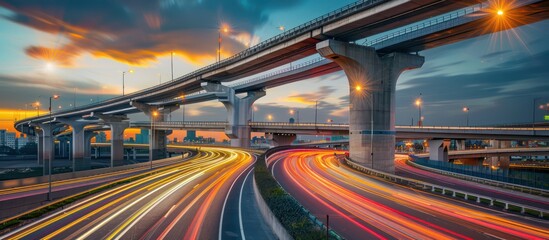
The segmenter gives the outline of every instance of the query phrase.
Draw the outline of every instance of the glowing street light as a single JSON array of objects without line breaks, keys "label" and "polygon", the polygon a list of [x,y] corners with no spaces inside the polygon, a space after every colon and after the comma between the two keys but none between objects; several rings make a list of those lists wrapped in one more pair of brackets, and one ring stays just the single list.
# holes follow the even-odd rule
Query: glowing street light
[{"label": "glowing street light", "polygon": [[[47,200],[50,201],[52,200],[51,194],[52,184],[52,167],[53,153],[50,148],[49,151],[48,162],[49,168],[48,166],[49,171],[48,184],[48,189]],[[58,95],[54,95],[49,97],[49,110],[50,120],[52,117],[52,108],[51,110],[52,99],[57,100],[55,99],[59,99],[60,96]],[[50,126],[49,130],[50,132],[49,134],[51,138],[52,132],[52,127],[51,125],[53,121],[51,121],[49,122]]]},{"label": "glowing street light", "polygon": [[361,91],[362,89],[363,88],[359,85],[358,85],[355,87],[356,91]]},{"label": "glowing street light", "polygon": [[125,94],[125,74],[128,73],[133,73],[134,71],[130,69],[131,70],[125,71],[123,71],[122,88],[123,92],[122,93],[123,97]]},{"label": "glowing street light", "polygon": [[418,126],[421,127],[422,125],[422,119],[421,108],[422,104],[421,95],[422,95],[420,92],[420,97],[416,99],[415,104],[418,108]]},{"label": "glowing street light", "polygon": [[158,112],[157,111],[153,111],[151,115],[151,132],[149,144],[150,146],[149,158],[150,164],[150,169],[152,169],[153,154],[154,148],[153,150],[154,135],[155,131],[154,130],[154,124],[156,116],[158,116]]},{"label": "glowing street light", "polygon": [[267,118],[269,121],[272,121],[273,117],[270,113],[269,115],[268,113]]},{"label": "glowing street light", "polygon": [[290,109],[289,114],[293,116],[295,112],[296,116],[296,120],[298,124],[299,122],[299,110],[296,110]]},{"label": "glowing street light", "polygon": [[497,15],[502,16],[504,13],[504,11],[500,9],[500,10],[497,11]]},{"label": "glowing street light", "polygon": [[228,33],[229,31],[229,30],[228,26],[224,24],[219,30],[218,33],[218,62],[222,61],[221,60],[221,49],[222,37],[221,32]]},{"label": "glowing street light", "polygon": [[468,107],[463,107],[462,111],[467,113],[466,124],[467,128],[469,125],[469,114],[470,108]]}]

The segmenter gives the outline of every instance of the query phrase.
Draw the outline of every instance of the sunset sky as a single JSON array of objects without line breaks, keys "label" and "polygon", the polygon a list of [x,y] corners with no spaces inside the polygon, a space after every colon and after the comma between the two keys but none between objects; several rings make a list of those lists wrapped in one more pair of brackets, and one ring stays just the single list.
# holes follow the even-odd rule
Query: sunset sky
[{"label": "sunset sky", "polygon": [[[174,51],[174,76],[178,77],[216,61],[219,29],[226,26],[230,32],[223,33],[221,56],[225,58],[300,24],[352,2],[348,0],[222,0],[215,1],[201,0],[126,0],[114,1],[105,0],[83,1],[0,0],[0,127],[13,131],[13,120],[36,115],[35,102],[40,101],[42,114],[47,110],[47,98],[53,94],[60,94],[61,98],[54,102],[54,108],[69,108],[107,99],[122,94],[122,72],[131,70],[135,72],[125,74],[126,93],[146,88],[171,79],[170,56]],[[549,43],[549,20],[503,32],[489,35],[421,52],[427,61],[422,68],[406,72],[400,78],[397,85],[396,125],[410,125],[413,117],[417,122],[418,110],[412,103],[422,93],[424,125],[465,125],[466,117],[462,107],[470,107],[470,125],[483,125],[532,122],[532,107],[536,109],[536,120],[541,121],[547,112],[538,106],[549,102]],[[348,122],[348,82],[342,71],[332,74],[267,90],[267,96],[256,102],[258,109],[254,117],[256,121],[266,121],[267,114],[272,114],[275,121],[288,121],[290,109],[299,110],[301,122],[314,121],[314,102],[319,99],[319,119]],[[226,120],[225,110],[220,102],[213,101],[186,106],[186,120]],[[182,120],[182,110],[172,113],[172,120]],[[129,116],[134,120],[145,120],[143,114]],[[181,139],[182,132],[172,135]],[[210,136],[222,137],[221,132]],[[534,97],[539,99],[533,104]]]}]

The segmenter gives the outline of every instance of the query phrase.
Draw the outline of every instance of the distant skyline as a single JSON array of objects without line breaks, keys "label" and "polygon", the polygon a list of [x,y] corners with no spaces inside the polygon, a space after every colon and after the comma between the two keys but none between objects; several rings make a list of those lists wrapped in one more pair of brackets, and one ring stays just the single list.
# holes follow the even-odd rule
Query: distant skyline
[{"label": "distant skyline", "polygon": [[[222,36],[221,54],[224,58],[278,34],[295,26],[352,2],[348,0],[342,1],[287,0],[245,1],[181,1],[173,0],[151,1],[75,1],[65,0],[46,2],[35,0],[21,1],[0,1],[0,85],[0,127],[13,131],[13,119],[37,114],[31,104],[40,100],[42,114],[46,109],[47,95],[60,94],[61,98],[54,102],[54,108],[70,108],[74,103],[78,106],[120,95],[122,91],[122,72],[132,69],[134,73],[125,74],[126,92],[133,92],[171,79],[170,56],[174,51],[174,77],[180,76],[216,61],[219,27],[227,27],[230,31]],[[396,124],[409,125],[418,118],[418,109],[412,104],[421,92],[424,105],[422,109],[426,125],[465,125],[466,117],[462,107],[469,107],[470,125],[482,125],[532,122],[532,109],[536,108],[536,120],[541,121],[546,112],[536,106],[549,102],[549,45],[545,43],[549,35],[549,20],[421,52],[426,59],[425,65],[420,69],[405,72],[398,81],[396,100]],[[274,121],[288,121],[290,109],[299,110],[301,122],[314,121],[314,101],[319,100],[319,121],[348,122],[348,82],[342,71],[332,74],[267,90],[267,96],[255,102],[259,110],[254,115],[256,121],[267,121],[266,116],[271,114]],[[186,106],[186,120],[225,120],[224,108],[220,102],[212,101]],[[182,120],[182,110],[172,113],[172,120]],[[221,133],[200,133],[206,136],[222,137]],[[131,119],[145,120],[144,114],[136,114]],[[534,97],[540,99],[533,105]]]}]

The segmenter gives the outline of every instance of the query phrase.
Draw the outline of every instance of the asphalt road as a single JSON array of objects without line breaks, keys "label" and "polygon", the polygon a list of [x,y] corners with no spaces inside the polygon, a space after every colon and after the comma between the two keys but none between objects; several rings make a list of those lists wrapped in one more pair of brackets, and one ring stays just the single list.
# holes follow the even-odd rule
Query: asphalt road
[{"label": "asphalt road", "polygon": [[[0,237],[2,239],[161,239],[244,239],[243,236],[253,239],[272,239],[272,234],[268,231],[257,231],[257,226],[266,226],[259,216],[259,212],[247,204],[250,197],[250,174],[255,158],[247,152],[224,148],[203,148],[204,154],[183,163],[160,169],[146,177],[128,184],[108,190],[79,202],[61,211],[15,230],[8,234]],[[245,220],[254,219],[255,225],[244,224]],[[238,224],[230,224],[229,220]]]},{"label": "asphalt road", "polygon": [[[47,199],[48,187],[48,183],[32,184],[20,187],[4,189],[0,189],[0,220],[14,216],[18,214],[35,208],[48,203]],[[54,200],[63,198],[80,192],[85,190],[90,189],[121,179],[145,173],[149,171],[149,167],[135,168],[91,176],[52,182],[52,199]],[[168,159],[153,161],[153,168],[158,169],[183,162],[191,158],[182,159],[178,157]]]},{"label": "asphalt road", "polygon": [[290,150],[275,154],[268,159],[268,165],[275,177],[287,191],[319,219],[325,221],[326,215],[330,215],[330,227],[347,239],[549,239],[549,232],[547,221],[503,212],[409,188],[392,184],[381,180],[369,178],[361,173],[347,167],[334,158],[334,150]]}]

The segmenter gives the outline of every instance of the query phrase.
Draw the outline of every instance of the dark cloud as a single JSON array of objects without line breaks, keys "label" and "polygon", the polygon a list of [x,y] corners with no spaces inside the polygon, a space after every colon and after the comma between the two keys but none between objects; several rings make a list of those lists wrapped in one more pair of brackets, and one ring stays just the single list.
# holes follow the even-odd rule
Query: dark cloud
[{"label": "dark cloud", "polygon": [[414,117],[417,121],[418,111],[412,104],[414,99],[421,93],[425,104],[422,115],[426,116],[426,124],[447,125],[462,125],[464,116],[461,110],[463,106],[471,106],[470,113],[476,124],[491,124],[525,122],[532,121],[532,101],[534,97],[543,97],[548,98],[540,101],[549,101],[549,82],[546,78],[549,74],[549,70],[545,63],[549,61],[549,50],[535,55],[523,55],[519,57],[511,58],[482,72],[471,74],[465,74],[449,76],[440,75],[412,78],[408,82],[413,83],[414,87],[401,90],[397,92],[397,123],[408,123],[410,118]]},{"label": "dark cloud", "polygon": [[490,58],[499,57],[499,56],[512,52],[509,50],[504,50],[500,51],[494,52],[480,56],[481,59],[486,59]]},{"label": "dark cloud", "polygon": [[53,104],[68,106],[76,101],[78,105],[86,104],[100,100],[104,100],[113,97],[118,94],[106,90],[102,88],[100,83],[90,79],[68,81],[57,79],[50,79],[46,76],[38,77],[19,76],[17,77],[4,75],[0,75],[0,96],[2,96],[2,100],[0,103],[0,109],[24,109],[24,104],[40,100],[44,105],[48,96],[55,94],[61,95],[61,98]]},{"label": "dark cloud", "polygon": [[201,1],[179,0],[159,0],[155,1],[143,0],[134,1],[124,0],[115,1],[105,0],[83,1],[64,0],[54,1],[28,0],[24,1],[12,0],[2,0],[0,6],[12,11],[13,15],[3,16],[9,20],[45,32],[62,35],[69,41],[60,47],[44,46],[29,46],[26,51],[29,56],[66,65],[72,64],[75,57],[84,52],[88,52],[96,56],[112,58],[118,61],[139,65],[154,61],[159,56],[175,51],[182,57],[194,62],[214,58],[217,50],[218,30],[221,25],[228,24],[230,31],[223,37],[222,52],[225,55],[233,54],[244,49],[247,44],[253,43],[253,30],[268,22],[268,11],[293,7],[302,1],[278,0],[250,1],[231,0]]}]

